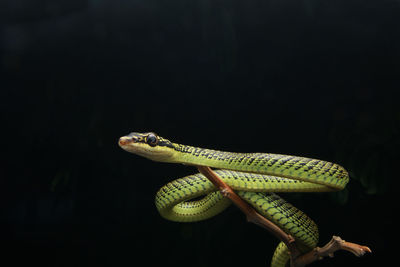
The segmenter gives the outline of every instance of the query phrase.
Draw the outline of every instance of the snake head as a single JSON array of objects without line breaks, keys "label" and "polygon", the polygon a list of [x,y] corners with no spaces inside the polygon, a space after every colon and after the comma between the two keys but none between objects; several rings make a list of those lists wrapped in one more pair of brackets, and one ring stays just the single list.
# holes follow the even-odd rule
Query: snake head
[{"label": "snake head", "polygon": [[174,145],[170,141],[159,136],[153,132],[143,133],[132,132],[129,135],[123,136],[119,139],[119,146],[124,150],[155,161],[168,162],[176,162],[173,160],[174,150]]}]

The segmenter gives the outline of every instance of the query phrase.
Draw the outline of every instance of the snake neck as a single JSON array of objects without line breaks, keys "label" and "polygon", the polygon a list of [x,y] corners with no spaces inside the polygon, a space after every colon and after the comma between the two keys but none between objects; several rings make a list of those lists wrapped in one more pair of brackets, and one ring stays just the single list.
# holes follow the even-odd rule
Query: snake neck
[{"label": "snake neck", "polygon": [[180,162],[189,165],[200,165],[230,170],[254,172],[266,174],[273,174],[272,169],[267,169],[280,159],[287,157],[296,158],[293,156],[289,156],[276,154],[262,153],[239,153],[208,149],[173,143],[173,147],[175,151],[174,162]]},{"label": "snake neck", "polygon": [[250,154],[242,153],[227,152],[223,151],[208,149],[173,143],[173,149],[175,150],[174,157],[174,162],[180,162],[189,165],[200,165],[212,167],[217,168],[239,170],[243,170],[242,165],[237,163],[242,161],[247,156],[254,155],[254,153]]}]

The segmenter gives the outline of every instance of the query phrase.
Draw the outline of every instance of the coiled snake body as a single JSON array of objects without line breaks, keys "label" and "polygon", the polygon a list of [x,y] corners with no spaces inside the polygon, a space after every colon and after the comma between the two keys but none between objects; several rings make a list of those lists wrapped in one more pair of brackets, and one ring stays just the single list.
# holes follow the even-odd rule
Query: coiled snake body
[{"label": "coiled snake body", "polygon": [[[309,158],[286,155],[263,153],[235,153],[206,149],[174,143],[153,133],[132,133],[120,138],[119,144],[124,150],[147,158],[156,161],[209,167],[216,168],[215,172],[233,189],[262,215],[276,224],[284,231],[293,236],[303,252],[307,252],[316,246],[318,241],[318,229],[316,225],[309,217],[273,192],[323,192],[339,190],[343,189],[349,180],[348,172],[342,167],[330,162]],[[186,222],[203,220],[214,216],[222,211],[230,205],[230,200],[223,197],[206,177],[199,173],[175,180],[165,185],[157,192],[155,202],[158,210],[162,217],[173,221]],[[276,249],[271,262],[271,266],[285,266],[289,258],[288,250],[285,244],[281,242]],[[199,200],[191,201],[189,200],[203,195],[207,195]]]}]

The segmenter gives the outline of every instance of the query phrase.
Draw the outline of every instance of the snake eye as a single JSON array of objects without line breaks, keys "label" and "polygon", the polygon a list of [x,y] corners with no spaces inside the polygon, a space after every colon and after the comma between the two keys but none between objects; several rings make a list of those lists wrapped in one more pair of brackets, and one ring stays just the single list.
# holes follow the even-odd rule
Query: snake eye
[{"label": "snake eye", "polygon": [[153,147],[157,145],[158,143],[158,137],[153,133],[149,133],[147,137],[146,138],[146,143],[151,146]]}]

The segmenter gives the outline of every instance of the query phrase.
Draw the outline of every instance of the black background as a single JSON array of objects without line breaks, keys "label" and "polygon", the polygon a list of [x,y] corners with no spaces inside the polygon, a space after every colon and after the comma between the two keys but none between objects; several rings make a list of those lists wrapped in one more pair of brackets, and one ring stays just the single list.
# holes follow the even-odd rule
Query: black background
[{"label": "black background", "polygon": [[1,153],[1,226],[2,260],[11,258],[14,266],[30,264],[45,266],[240,266],[267,266],[277,241],[264,230],[246,222],[244,216],[234,207],[207,221],[187,224],[166,221],[159,216],[153,203],[156,190],[167,182],[196,171],[190,167],[152,162],[125,152],[117,146],[118,138],[132,131],[153,131],[175,142],[230,151],[283,153],[318,158],[339,163],[349,170],[352,180],[345,190],[339,193],[285,194],[286,198],[314,219],[319,226],[321,246],[334,234],[345,239],[370,246],[374,253],[359,259],[346,252],[338,252],[335,258],[317,262],[314,266],[352,265],[357,266],[376,265],[391,257],[397,206],[395,182],[398,177],[395,170],[398,164],[400,110],[397,106],[400,68],[400,1],[345,0],[341,1],[291,0],[270,1],[204,0],[101,0],[4,1],[0,3],[0,53]]}]

